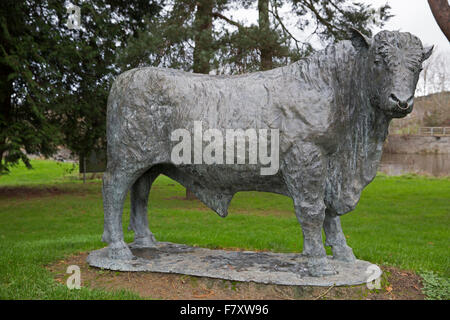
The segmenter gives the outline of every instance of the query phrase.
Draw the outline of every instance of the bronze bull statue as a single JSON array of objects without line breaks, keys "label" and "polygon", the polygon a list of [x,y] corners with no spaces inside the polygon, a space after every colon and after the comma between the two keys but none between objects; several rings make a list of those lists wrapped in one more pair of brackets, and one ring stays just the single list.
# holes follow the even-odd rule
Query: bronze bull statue
[{"label": "bronze bull statue", "polygon": [[[210,208],[222,216],[226,216],[228,205],[236,192],[253,190],[279,193],[292,198],[296,215],[303,231],[303,255],[308,257],[308,265],[311,275],[318,276],[336,273],[327,260],[321,233],[323,227],[326,237],[326,244],[332,247],[333,258],[350,262],[355,261],[355,257],[343,234],[339,216],[353,210],[359,200],[362,189],[375,177],[391,119],[403,117],[412,111],[414,94],[423,61],[431,55],[432,47],[424,48],[420,40],[409,33],[382,31],[370,39],[353,29],[351,39],[333,44],[309,57],[286,66],[267,71],[235,76],[218,76],[194,74],[175,70],[149,67],[134,69],[121,74],[113,84],[108,101],[107,118],[108,166],[103,178],[104,224],[103,241],[109,243],[108,254],[112,259],[131,259],[133,255],[123,238],[122,220],[123,202],[131,189],[131,216],[130,227],[135,233],[134,247],[153,247],[157,242],[148,227],[147,212],[148,195],[153,182],[159,174],[164,174],[185,186]],[[175,164],[171,156],[174,145],[170,134],[181,127],[193,133],[195,121],[220,131],[227,129],[278,129],[279,169],[271,175],[261,175],[261,164],[205,164],[201,163]]]}]

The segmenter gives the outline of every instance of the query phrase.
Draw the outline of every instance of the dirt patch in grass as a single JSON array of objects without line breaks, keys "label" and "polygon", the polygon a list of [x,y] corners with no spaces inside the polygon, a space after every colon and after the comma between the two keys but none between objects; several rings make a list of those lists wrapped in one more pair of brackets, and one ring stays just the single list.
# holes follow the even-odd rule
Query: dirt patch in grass
[{"label": "dirt patch in grass", "polygon": [[68,265],[79,265],[81,272],[81,286],[106,290],[114,290],[123,289],[135,292],[144,298],[163,299],[186,299],[190,300],[213,299],[226,300],[254,299],[261,300],[268,299],[281,300],[290,299],[311,300],[316,299],[337,300],[348,299],[361,300],[421,300],[425,298],[421,291],[422,285],[420,277],[413,272],[401,270],[391,267],[382,266],[383,274],[381,281],[381,289],[369,290],[366,285],[346,287],[316,287],[272,285],[224,280],[175,274],[144,272],[119,272],[99,269],[91,267],[86,263],[87,253],[82,253],[46,266],[55,276],[56,281],[65,284],[69,276],[66,272]]},{"label": "dirt patch in grass", "polygon": [[53,186],[49,187],[41,187],[43,186],[35,187],[16,186],[14,187],[0,187],[0,198],[22,198],[29,199],[39,197],[45,197],[62,195],[67,194],[72,194],[83,195],[89,193],[85,190],[83,190],[72,188],[61,188]]}]

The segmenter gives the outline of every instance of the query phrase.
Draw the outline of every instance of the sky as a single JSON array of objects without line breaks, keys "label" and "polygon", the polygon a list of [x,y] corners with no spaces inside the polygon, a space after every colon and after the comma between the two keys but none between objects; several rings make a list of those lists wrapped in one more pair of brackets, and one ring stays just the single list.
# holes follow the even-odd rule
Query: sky
[{"label": "sky", "polygon": [[395,16],[389,20],[383,29],[392,30],[397,30],[405,32],[409,32],[417,36],[421,39],[424,46],[432,45],[436,46],[437,51],[445,51],[450,52],[450,45],[444,34],[443,34],[433,16],[427,0],[371,0],[370,3],[375,7],[379,7],[387,3],[392,7],[391,11]]},{"label": "sky", "polygon": [[[429,7],[427,0],[361,0],[365,3],[370,3],[375,9],[387,3],[392,7],[391,12],[394,16],[386,23],[383,29],[388,30],[398,30],[404,32],[409,32],[419,37],[425,46],[431,45],[435,45],[438,51],[445,51],[450,53],[450,44],[440,29],[435,20]],[[243,22],[247,25],[252,23],[256,24],[258,17],[256,9],[256,5],[246,10],[230,11],[230,15],[235,19]],[[287,20],[287,26],[293,35],[304,38],[304,34],[302,35],[299,31],[295,29],[295,24],[294,19],[289,19],[289,8],[281,8],[279,11],[281,16]],[[316,43],[315,48],[321,49],[322,44]],[[381,30],[373,30],[375,33]]]}]

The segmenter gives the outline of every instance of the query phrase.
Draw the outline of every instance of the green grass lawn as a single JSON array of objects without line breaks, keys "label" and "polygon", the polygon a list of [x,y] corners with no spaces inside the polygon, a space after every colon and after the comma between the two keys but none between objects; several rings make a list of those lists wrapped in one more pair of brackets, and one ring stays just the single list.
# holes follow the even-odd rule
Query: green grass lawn
[{"label": "green grass lawn", "polygon": [[20,164],[12,168],[10,173],[5,175],[0,175],[0,186],[17,186],[24,185],[55,184],[71,182],[81,182],[78,178],[78,165],[73,163],[66,163],[49,160],[31,160],[32,169],[27,169],[23,163]]},{"label": "green grass lawn", "polygon": [[[129,292],[109,292],[84,288],[72,291],[54,281],[51,273],[43,267],[47,264],[78,252],[96,249],[105,246],[100,240],[103,227],[103,218],[100,180],[92,180],[84,184],[77,180],[77,171],[70,172],[72,165],[34,159],[32,163],[34,170],[28,170],[21,166],[14,167],[9,175],[0,177],[0,189],[19,190],[15,192],[0,192],[0,299],[85,299],[140,298]],[[355,211],[342,217],[343,228],[349,243],[358,258],[382,265],[390,265],[418,272],[432,271],[444,278],[450,278],[450,178],[439,179],[414,176],[394,177],[378,176],[365,190]],[[223,219],[197,201],[184,201],[184,187],[164,176],[160,176],[155,183],[150,194],[149,217],[150,227],[158,240],[215,248],[242,248],[254,250],[270,250],[280,252],[300,252],[302,247],[301,230],[293,211],[292,200],[283,196],[267,193],[252,192],[238,193],[233,200],[227,218]],[[127,230],[130,206],[127,200],[123,217],[126,241],[132,241],[133,234]],[[37,189],[43,194],[30,192]]]}]

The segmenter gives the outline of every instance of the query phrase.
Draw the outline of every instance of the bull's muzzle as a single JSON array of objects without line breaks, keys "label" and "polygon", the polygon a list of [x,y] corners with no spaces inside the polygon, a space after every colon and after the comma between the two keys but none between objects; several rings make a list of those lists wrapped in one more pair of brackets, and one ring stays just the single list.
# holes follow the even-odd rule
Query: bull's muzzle
[{"label": "bull's muzzle", "polygon": [[398,111],[403,112],[411,111],[413,106],[414,100],[414,95],[409,96],[409,97],[402,95],[391,93],[390,97],[390,100],[395,107]]}]

